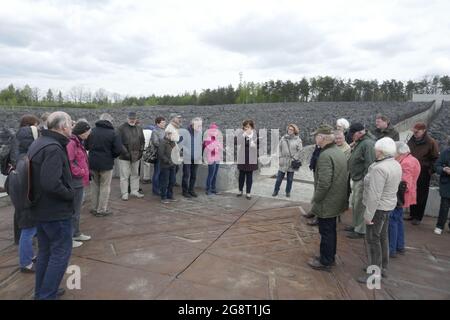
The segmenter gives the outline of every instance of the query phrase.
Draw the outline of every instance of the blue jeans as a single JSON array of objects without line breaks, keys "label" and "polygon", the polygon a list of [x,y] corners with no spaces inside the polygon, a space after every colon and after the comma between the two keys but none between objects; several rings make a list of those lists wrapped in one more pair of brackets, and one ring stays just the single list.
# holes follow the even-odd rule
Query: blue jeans
[{"label": "blue jeans", "polygon": [[208,194],[215,193],[217,192],[216,187],[216,180],[218,172],[220,166],[219,162],[212,162],[214,163],[208,165],[208,174],[206,182],[206,191]]},{"label": "blue jeans", "polygon": [[41,222],[37,223],[38,253],[36,269],[35,299],[39,300],[56,299],[57,291],[65,273],[68,265],[72,250],[72,219],[47,222]]},{"label": "blue jeans", "polygon": [[389,252],[394,255],[398,250],[401,251],[405,249],[404,236],[403,213],[403,208],[396,208],[390,213],[389,224]]},{"label": "blue jeans", "polygon": [[33,238],[35,235],[37,231],[36,232],[36,227],[31,227],[33,228],[29,228],[21,229],[21,233],[19,243],[19,263],[21,268],[28,266],[32,263],[33,253]]},{"label": "blue jeans", "polygon": [[[275,192],[279,192],[281,184],[284,178],[286,172],[278,171],[274,190]],[[294,172],[287,172],[287,176],[286,193],[290,193],[292,188],[293,180],[294,176]]]},{"label": "blue jeans", "polygon": [[173,197],[173,188],[175,184],[176,176],[176,166],[173,166],[169,168],[161,168],[160,173],[160,192],[161,200],[172,199]]},{"label": "blue jeans", "polygon": [[160,193],[160,163],[158,159],[154,164],[154,170],[152,180],[152,190],[153,194],[159,195]]}]

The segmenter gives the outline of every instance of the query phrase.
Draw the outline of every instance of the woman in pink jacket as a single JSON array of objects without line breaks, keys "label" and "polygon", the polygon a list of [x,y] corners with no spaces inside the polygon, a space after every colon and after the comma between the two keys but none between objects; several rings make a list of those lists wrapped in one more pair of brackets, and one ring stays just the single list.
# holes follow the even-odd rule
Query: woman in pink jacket
[{"label": "woman in pink jacket", "polygon": [[416,204],[417,192],[417,182],[421,169],[419,161],[415,157],[410,154],[409,146],[404,142],[396,142],[397,148],[397,155],[396,159],[400,164],[402,168],[402,182],[406,188],[404,192],[403,203],[402,205],[396,208],[390,213],[389,230],[389,247],[390,257],[396,257],[396,253],[404,254],[405,250],[403,217],[403,212],[404,208],[408,208],[412,205]]},{"label": "woman in pink jacket", "polygon": [[219,168],[223,153],[223,145],[221,141],[221,134],[216,124],[212,123],[209,128],[206,132],[206,138],[203,144],[204,148],[204,157],[208,164],[208,174],[206,184],[206,195],[218,194],[216,187],[216,181]]},{"label": "woman in pink jacket", "polygon": [[87,139],[91,131],[89,124],[83,120],[79,120],[72,129],[72,135],[69,142],[66,147],[71,170],[72,174],[75,193],[74,200],[74,213],[72,221],[73,227],[73,247],[75,248],[81,246],[83,241],[87,241],[91,239],[91,237],[83,234],[80,232],[79,227],[81,210],[84,193],[84,187],[89,186],[89,166],[87,153],[83,145],[83,141]]}]

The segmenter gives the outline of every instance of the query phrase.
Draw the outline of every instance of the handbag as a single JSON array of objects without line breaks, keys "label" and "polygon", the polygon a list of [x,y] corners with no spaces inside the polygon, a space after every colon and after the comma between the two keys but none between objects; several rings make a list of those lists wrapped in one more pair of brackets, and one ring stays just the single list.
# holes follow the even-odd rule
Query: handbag
[{"label": "handbag", "polygon": [[299,160],[293,158],[291,152],[289,142],[286,140],[285,140],[287,144],[290,157],[292,159],[291,161],[291,165],[292,169],[297,170],[302,166],[302,162]]}]

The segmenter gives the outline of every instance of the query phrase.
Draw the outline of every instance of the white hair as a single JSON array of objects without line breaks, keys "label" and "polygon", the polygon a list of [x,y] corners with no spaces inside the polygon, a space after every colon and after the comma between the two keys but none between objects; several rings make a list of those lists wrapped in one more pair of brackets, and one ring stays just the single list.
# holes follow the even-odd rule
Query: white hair
[{"label": "white hair", "polygon": [[191,123],[193,124],[198,122],[202,122],[203,121],[201,117],[196,117],[192,119]]},{"label": "white hair", "polygon": [[408,144],[402,141],[397,141],[399,142],[396,142],[397,153],[401,155],[404,154],[406,154],[411,152],[409,147]]},{"label": "white hair", "polygon": [[113,121],[113,117],[108,113],[105,113],[101,114],[99,119],[101,120],[105,120],[110,122],[111,124]]},{"label": "white hair", "polygon": [[49,130],[61,130],[68,127],[71,128],[72,124],[71,118],[70,115],[65,112],[61,111],[57,111],[52,113],[48,116],[47,122],[47,126]]},{"label": "white hair", "polygon": [[343,118],[341,118],[337,120],[336,125],[341,127],[345,130],[347,130],[350,126],[350,125],[349,121]]},{"label": "white hair", "polygon": [[392,138],[386,137],[379,140],[375,143],[375,150],[377,150],[381,152],[386,156],[395,156],[397,152],[397,147],[395,142]]}]

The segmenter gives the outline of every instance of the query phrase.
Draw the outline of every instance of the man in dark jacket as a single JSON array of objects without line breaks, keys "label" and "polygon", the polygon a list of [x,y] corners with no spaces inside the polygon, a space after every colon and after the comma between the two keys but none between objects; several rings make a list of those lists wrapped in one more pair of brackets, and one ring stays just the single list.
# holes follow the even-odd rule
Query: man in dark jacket
[{"label": "man in dark jacket", "polygon": [[181,143],[180,143],[183,149],[183,164],[182,187],[183,196],[187,198],[197,197],[194,188],[195,186],[198,167],[202,162],[202,118],[194,118],[191,123],[187,131],[185,130],[180,130],[181,135],[183,138]]},{"label": "man in dark jacket", "polygon": [[[439,159],[436,161],[435,168],[436,172],[440,177],[439,185],[439,189],[441,200],[438,220],[434,233],[440,235],[443,231],[448,220],[448,216],[450,205],[450,147],[441,152]],[[450,230],[450,221],[448,224]]]},{"label": "man in dark jacket", "polygon": [[31,160],[31,197],[34,204],[31,208],[31,214],[37,223],[38,253],[36,268],[35,299],[56,299],[59,286],[68,265],[72,249],[72,216],[74,212],[74,191],[72,185],[72,177],[69,163],[65,148],[71,135],[72,123],[70,116],[64,112],[54,112],[48,118],[47,125],[49,130],[43,130],[41,136],[29,147],[28,156]]},{"label": "man in dark jacket", "polygon": [[363,203],[364,183],[364,178],[366,175],[370,166],[376,159],[374,146],[375,142],[372,135],[365,129],[364,125],[357,123],[353,123],[350,127],[349,131],[353,139],[353,145],[351,154],[348,162],[350,175],[352,182],[352,214],[353,218],[352,225],[346,228],[346,231],[351,231],[346,237],[353,239],[365,238],[366,226],[364,219],[364,213],[366,209]]},{"label": "man in dark jacket", "polygon": [[140,179],[139,174],[139,170],[140,160],[142,157],[145,146],[145,137],[142,128],[136,123],[138,119],[135,112],[130,112],[128,115],[128,120],[120,126],[118,130],[123,146],[122,152],[119,157],[120,173],[120,185],[122,200],[127,201],[130,195],[139,198],[143,198],[143,194],[139,193],[139,183]]},{"label": "man in dark jacket", "polygon": [[[158,149],[160,142],[164,139],[165,133],[166,121],[164,117],[159,116],[155,120],[155,126],[153,131],[151,135],[150,142],[154,147]],[[159,196],[160,194],[160,187],[159,183],[160,175],[160,163],[158,158],[154,164],[154,168],[152,180],[152,190],[153,194]]]},{"label": "man in dark jacket", "polygon": [[[19,263],[21,268],[21,272],[32,273],[35,271],[35,267],[33,263],[33,238],[36,234],[36,228],[29,209],[27,208],[21,210],[15,209],[14,216],[14,234],[19,246]],[[31,145],[38,137],[38,129],[39,119],[33,115],[27,114],[22,116],[20,122],[20,127],[16,134],[11,152],[11,163],[14,168],[18,161],[27,154],[28,150]]]},{"label": "man in dark jacket", "polygon": [[415,124],[412,130],[414,134],[408,142],[412,155],[420,162],[421,168],[420,174],[417,183],[417,204],[410,207],[410,216],[408,220],[412,220],[412,225],[419,225],[423,217],[428,197],[431,176],[433,172],[435,162],[439,156],[439,148],[436,140],[428,135],[426,123],[420,122]]},{"label": "man in dark jacket", "polygon": [[110,193],[110,188],[114,164],[114,159],[118,157],[122,151],[122,144],[119,136],[115,131],[112,123],[113,119],[110,114],[104,113],[96,123],[89,136],[86,143],[86,148],[89,152],[89,167],[92,175],[91,194],[91,202],[92,206],[91,213],[97,216],[104,216],[111,213],[108,209],[108,204]]},{"label": "man in dark jacket", "polygon": [[176,201],[173,196],[173,187],[175,183],[175,177],[176,173],[175,170],[176,164],[179,160],[179,150],[177,144],[173,139],[174,133],[166,130],[164,139],[159,142],[158,153],[158,157],[160,165],[160,194],[162,203],[167,204],[172,201]]},{"label": "man in dark jacket", "polygon": [[376,117],[376,128],[373,133],[374,137],[375,135],[376,140],[379,140],[385,137],[387,137],[391,138],[395,141],[399,141],[400,140],[398,131],[392,126],[388,117],[384,115],[380,114],[379,113]]}]

